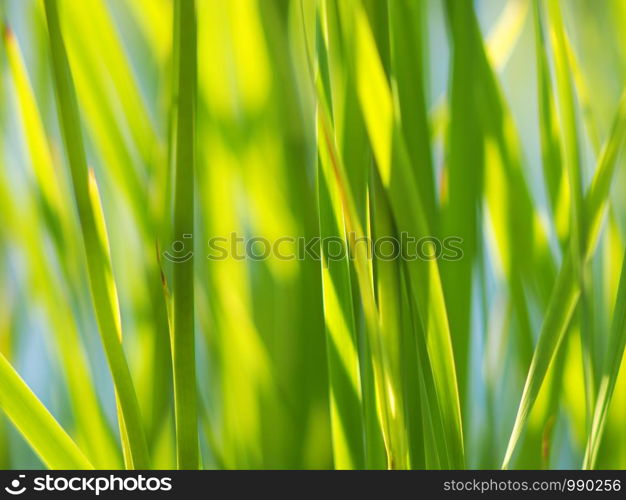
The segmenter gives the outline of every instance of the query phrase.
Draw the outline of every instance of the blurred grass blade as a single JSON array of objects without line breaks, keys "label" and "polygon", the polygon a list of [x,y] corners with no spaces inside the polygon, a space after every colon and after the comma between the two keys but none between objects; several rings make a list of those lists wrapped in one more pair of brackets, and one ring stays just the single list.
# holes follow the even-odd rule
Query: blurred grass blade
[{"label": "blurred grass blade", "polygon": [[589,301],[587,290],[589,286],[584,264],[584,255],[585,223],[584,217],[582,168],[579,147],[578,124],[572,74],[569,62],[565,29],[558,0],[548,0],[548,5],[553,51],[554,55],[559,106],[560,126],[562,133],[562,157],[567,169],[571,201],[569,242],[575,278],[580,282],[581,295],[579,311],[581,340],[583,345],[583,369],[585,377],[585,392],[588,419],[590,418],[595,391],[594,360]]},{"label": "blurred grass blade", "polygon": [[544,33],[541,0],[534,0],[535,47],[536,51],[539,111],[539,121],[543,172],[549,201],[557,233],[561,240],[564,240],[565,232],[569,229],[559,227],[559,220],[565,219],[561,212],[570,208],[565,204],[560,199],[570,193],[563,186],[564,176],[561,159],[561,147],[559,135],[559,129],[556,112],[556,104],[554,99],[547,50],[547,43]]},{"label": "blurred grass blade", "polygon": [[46,465],[52,469],[93,469],[93,467],[85,457],[81,451],[34,394],[9,363],[4,356],[0,353],[0,406],[19,431]]},{"label": "blurred grass blade", "polygon": [[[514,425],[509,441],[502,467],[508,468],[523,429],[539,392],[549,366],[563,338],[577,304],[580,293],[579,282],[575,280],[571,253],[568,253],[561,267],[558,278],[552,293],[549,305],[544,317],[539,337],[526,380]],[[615,172],[617,156],[626,131],[626,90],[622,95],[610,134],[606,141],[597,165],[593,181],[585,199],[585,220],[588,222],[583,255],[586,260],[590,258],[594,251],[598,240],[610,186]]]},{"label": "blurred grass blade", "polygon": [[591,427],[583,462],[583,469],[594,469],[595,467],[611,402],[618,378],[626,344],[626,253],[625,253],[614,311],[604,369],[600,384]]},{"label": "blurred grass blade", "polygon": [[59,223],[58,218],[64,214],[62,202],[62,196],[50,153],[43,125],[18,44],[16,39],[9,27],[4,27],[4,38],[6,45],[9,65],[17,93],[20,115],[23,125],[23,130],[38,186],[41,191],[47,207],[58,219],[54,222]]},{"label": "blurred grass blade", "polygon": [[56,2],[52,0],[46,0],[45,5],[60,123],[72,176],[74,195],[80,221],[87,262],[90,287],[99,329],[119,402],[121,434],[127,436],[129,448],[124,452],[128,468],[147,469],[149,464],[146,442],[134,386],[122,346],[122,334],[118,300],[112,273],[106,229],[95,178],[88,173],[77,102],[60,26]]},{"label": "blurred grass blade", "polygon": [[480,32],[473,18],[473,7],[471,2],[460,2],[449,0],[446,4],[446,14],[453,41],[452,73],[448,93],[450,97],[450,121],[448,141],[448,159],[446,167],[445,194],[442,203],[442,235],[460,237],[463,241],[463,258],[454,262],[442,262],[441,267],[444,280],[447,310],[450,320],[450,329],[453,335],[454,351],[461,396],[462,409],[466,406],[465,394],[467,390],[473,274],[473,270],[477,249],[477,238],[483,187],[484,141],[480,112],[481,103],[478,98],[478,89],[480,85],[480,68],[474,55],[480,43]]},{"label": "blurred grass blade", "polygon": [[[194,269],[193,248],[185,248],[190,258],[173,264],[172,310],[173,318],[172,344],[177,450],[178,469],[199,469],[199,456],[194,331]],[[174,218],[173,228],[174,240],[182,242],[188,241],[194,232],[194,185],[196,98],[197,88],[197,48],[195,0],[177,0],[176,7],[179,11],[176,17],[179,23],[177,90],[178,94],[175,173]]]},{"label": "blurred grass blade", "polygon": [[[5,209],[3,222],[11,233],[20,240],[25,253],[28,257],[30,281],[35,291],[34,295],[43,302],[60,357],[77,425],[78,442],[84,444],[85,452],[96,467],[119,468],[119,460],[117,446],[102,411],[85,357],[85,353],[71,309],[68,305],[68,297],[47,265],[36,265],[42,261],[45,244],[36,221],[37,213],[31,203],[27,203],[18,216],[10,206]],[[67,245],[63,241],[69,232],[58,233],[59,225],[68,226],[67,211],[62,204],[60,180],[54,170],[52,160],[39,111],[29,81],[16,39],[7,28],[5,36],[11,72],[18,96],[20,116],[35,176],[33,188],[43,199],[42,218],[51,213],[57,218],[51,225],[59,260],[63,259],[63,251],[67,251]],[[3,185],[0,190],[7,200],[13,196],[4,186],[7,180],[3,177]],[[72,276],[67,272],[63,276],[71,283]],[[54,295],[43,292],[49,290],[58,290]],[[25,224],[25,220],[33,220]]]}]

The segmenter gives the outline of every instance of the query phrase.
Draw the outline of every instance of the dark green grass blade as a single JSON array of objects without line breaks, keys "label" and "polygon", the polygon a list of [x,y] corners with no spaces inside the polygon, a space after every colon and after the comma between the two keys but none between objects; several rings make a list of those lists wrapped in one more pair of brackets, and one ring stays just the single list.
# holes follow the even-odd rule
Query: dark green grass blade
[{"label": "dark green grass blade", "polygon": [[176,423],[177,461],[179,469],[199,469],[199,461],[194,329],[194,269],[193,248],[189,236],[194,234],[194,180],[197,73],[196,13],[194,0],[178,0],[175,7],[179,9],[177,18],[179,25],[177,88],[178,95],[176,141],[173,240],[183,242],[191,258],[173,264],[173,284],[172,288],[173,314],[172,348]]}]

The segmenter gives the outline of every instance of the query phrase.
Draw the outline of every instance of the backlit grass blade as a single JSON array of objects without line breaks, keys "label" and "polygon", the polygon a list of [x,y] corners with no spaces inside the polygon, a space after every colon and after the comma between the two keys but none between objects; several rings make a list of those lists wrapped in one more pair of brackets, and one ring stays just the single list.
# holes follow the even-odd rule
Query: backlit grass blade
[{"label": "backlit grass blade", "polygon": [[43,125],[18,44],[16,39],[9,27],[4,27],[3,30],[7,51],[8,60],[18,99],[20,114],[23,125],[23,130],[30,155],[36,180],[47,208],[58,219],[54,222],[59,223],[59,218],[64,214],[62,196],[57,176],[54,170],[53,164]]},{"label": "backlit grass blade", "polygon": [[[385,386],[385,376],[378,314],[373,283],[373,271],[368,245],[362,243],[368,236],[368,216],[366,183],[368,171],[364,166],[368,163],[367,145],[357,102],[351,86],[342,87],[337,80],[325,78],[323,70],[332,69],[342,56],[337,43],[340,39],[350,48],[354,42],[350,37],[351,25],[340,23],[351,23],[353,5],[330,1],[321,4],[325,24],[321,33],[334,33],[335,39],[321,37],[317,39],[329,44],[328,62],[321,65],[321,77],[317,79],[318,105],[319,148],[329,160],[334,182],[339,193],[355,278],[354,295],[360,298],[360,303],[355,303],[355,313],[363,315],[364,323],[362,344],[361,373],[363,398],[366,409],[366,451],[369,465],[374,463],[376,424],[380,426],[384,442],[387,468],[393,468],[397,460],[391,447],[390,430],[390,397]],[[354,75],[346,74],[347,81],[354,83]],[[325,52],[318,50],[318,56],[325,56]],[[360,149],[355,144],[363,144]]]},{"label": "backlit grass blade", "polygon": [[[403,322],[403,308],[400,264],[396,259],[378,258],[375,262],[375,270],[381,341],[386,390],[392,402],[389,409],[390,445],[395,461],[394,468],[407,469],[410,463],[407,427],[407,407],[404,386],[403,346],[404,337],[410,330]],[[391,212],[384,190],[377,176],[373,174],[371,184],[373,188],[371,192],[373,211],[373,236],[376,241],[389,241],[396,252],[400,250]]]},{"label": "backlit grass blade", "polygon": [[624,354],[626,343],[626,254],[625,254],[614,311],[605,363],[600,383],[591,427],[583,462],[583,469],[594,469],[595,467],[610,405],[617,381]]},{"label": "backlit grass blade", "polygon": [[185,242],[189,258],[173,264],[172,305],[173,322],[172,343],[178,469],[199,469],[199,455],[194,330],[194,268],[193,249],[190,242],[194,232],[194,182],[197,67],[196,16],[194,0],[177,0],[176,7],[179,11],[176,17],[179,23],[178,64],[176,137],[173,236],[176,241]]},{"label": "backlit grass blade", "polygon": [[565,176],[563,172],[561,160],[561,148],[555,103],[548,59],[546,38],[544,34],[544,25],[540,0],[534,0],[535,47],[536,51],[539,111],[539,118],[543,173],[553,217],[558,235],[562,238],[568,229],[559,227],[559,221],[565,219],[562,213],[569,210],[569,205],[562,200],[569,194],[566,183],[564,185]]},{"label": "backlit grass blade", "polygon": [[436,232],[439,225],[438,209],[431,152],[430,131],[425,101],[424,76],[426,74],[424,56],[425,51],[422,29],[425,6],[417,2],[401,0],[388,2],[391,45],[391,69],[395,79],[401,127],[411,162],[417,181],[430,227]]},{"label": "backlit grass blade", "polygon": [[81,451],[21,378],[2,354],[0,354],[0,407],[49,469],[94,469],[85,457]]},{"label": "backlit grass blade", "polygon": [[52,0],[46,0],[45,5],[60,124],[72,177],[75,202],[80,220],[83,243],[85,248],[91,295],[101,337],[113,379],[119,405],[121,434],[128,437],[128,449],[124,451],[128,468],[147,469],[149,464],[146,442],[134,386],[123,349],[121,325],[117,294],[113,278],[104,218],[100,204],[95,179],[88,171],[82,136],[80,116],[73,83],[61,31],[56,2]]},{"label": "backlit grass blade", "polygon": [[[365,13],[359,8],[354,11],[357,90],[366,126],[380,177],[389,199],[397,230],[404,231],[417,238],[431,235],[422,202],[394,112],[394,105],[390,87]],[[451,467],[462,467],[464,462],[463,439],[457,378],[447,314],[438,264],[432,260],[413,259],[408,261],[408,272],[413,298],[418,304],[427,342],[428,353],[432,366],[445,429],[448,458]]]},{"label": "backlit grass blade", "polygon": [[562,134],[562,157],[567,170],[571,201],[569,243],[575,277],[580,281],[581,293],[581,303],[579,311],[581,339],[583,346],[583,368],[585,376],[585,390],[588,414],[590,415],[592,402],[595,398],[595,382],[593,362],[593,344],[589,303],[586,290],[589,286],[584,264],[583,243],[585,236],[585,226],[583,200],[583,184],[576,105],[571,70],[568,63],[568,52],[565,29],[558,1],[549,0],[547,4],[549,12],[551,38],[555,64],[560,123]]},{"label": "backlit grass blade", "polygon": [[[56,217],[56,223],[51,223],[52,234],[59,259],[63,260],[63,252],[68,252],[68,246],[64,241],[69,231],[66,208],[62,205],[61,183],[53,167],[52,159],[37,105],[15,37],[8,30],[5,37],[11,72],[18,96],[20,115],[36,180],[32,185],[37,194],[41,193],[45,207],[38,213],[29,201],[21,203],[25,205],[18,217],[10,205],[4,212],[3,223],[12,236],[22,243],[24,252],[28,257],[30,281],[35,295],[44,305],[56,343],[69,391],[72,407],[77,423],[79,445],[83,443],[87,455],[97,467],[118,468],[119,464],[118,450],[97,398],[91,374],[85,360],[85,351],[78,334],[78,328],[68,303],[70,299],[55,278],[48,265],[37,265],[44,261],[45,240],[41,238],[37,218],[38,214],[45,220],[46,215],[51,214]],[[2,175],[3,181],[0,191],[5,199],[11,199],[13,195],[4,187],[8,180]],[[65,272],[64,276],[70,284],[73,276]],[[58,291],[53,295],[45,292],[53,289]],[[58,232],[62,226],[66,230]]]},{"label": "backlit grass blade", "polygon": [[462,398],[462,407],[465,408],[464,395],[467,389],[466,385],[468,372],[473,270],[477,249],[477,237],[483,186],[484,142],[480,111],[481,103],[478,97],[478,89],[483,85],[480,80],[480,65],[476,64],[475,55],[480,36],[476,23],[472,22],[473,8],[471,2],[458,2],[451,0],[446,3],[446,12],[452,38],[452,71],[448,93],[450,97],[450,120],[447,151],[448,155],[442,212],[442,235],[463,238],[463,258],[454,262],[442,262],[441,267],[444,280],[446,301],[453,338],[455,359]]},{"label": "backlit grass blade", "polygon": [[328,159],[322,156],[319,161],[320,165],[318,176],[320,227],[320,238],[333,238],[336,244],[321,245],[322,269],[322,279],[324,294],[324,312],[327,335],[327,350],[330,391],[330,403],[334,464],[336,469],[361,469],[365,467],[365,463],[362,414],[363,415],[357,336],[353,310],[349,263],[346,254],[339,258],[333,252],[331,257],[327,253],[337,251],[336,245],[341,245],[345,252],[346,246],[345,230],[341,206]]},{"label": "backlit grass blade", "polygon": [[[565,334],[580,295],[580,287],[573,274],[572,256],[568,253],[564,260],[545,315],[524,388],[502,467],[508,468],[522,431],[539,392],[549,366]],[[598,240],[610,186],[616,167],[616,159],[626,132],[626,93],[623,93],[610,134],[606,141],[597,165],[593,181],[585,198],[585,217],[587,228],[583,254],[586,260],[590,258],[594,251]]]}]

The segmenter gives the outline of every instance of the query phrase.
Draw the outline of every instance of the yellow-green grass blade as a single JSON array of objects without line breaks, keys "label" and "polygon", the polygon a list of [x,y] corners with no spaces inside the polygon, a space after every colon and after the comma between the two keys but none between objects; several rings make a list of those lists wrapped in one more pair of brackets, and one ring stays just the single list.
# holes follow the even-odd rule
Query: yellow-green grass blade
[{"label": "yellow-green grass blade", "polygon": [[[82,22],[78,10],[86,7],[83,3],[77,10],[68,2],[57,2],[67,55],[72,72],[72,77],[85,125],[86,137],[92,140],[99,157],[106,166],[106,172],[119,188],[116,192],[130,208],[142,236],[152,243],[154,237],[148,192],[147,160],[140,153],[141,144],[137,143],[134,136],[140,134],[147,137],[143,142],[151,142],[156,149],[156,141],[147,131],[150,123],[144,112],[134,109],[132,119],[139,122],[142,131],[133,134],[131,130],[139,127],[132,126],[124,111],[127,107],[116,104],[132,100],[133,106],[140,106],[141,98],[136,96],[139,91],[133,90],[134,84],[130,75],[117,70],[129,66],[122,53],[115,56],[106,56],[109,50],[98,35],[92,40],[91,31],[103,32],[102,36],[116,40],[112,34],[104,35],[113,28],[107,24],[107,14],[96,4],[101,0],[88,0],[94,2],[95,16],[87,18],[97,23],[96,28],[88,22]],[[115,54],[120,50],[118,41],[110,50]],[[111,57],[114,61],[106,61],[107,57]]]},{"label": "yellow-green grass blade", "polygon": [[[11,359],[11,344],[12,324],[14,320],[13,305],[14,300],[5,285],[0,290],[0,319],[0,356],[4,356],[7,359]],[[0,467],[3,471],[11,468],[11,448],[9,440],[9,422],[4,413],[0,413]],[[0,275],[3,283],[6,283],[5,276],[5,270],[3,268]]]},{"label": "yellow-green grass blade", "polygon": [[438,223],[438,207],[431,154],[430,131],[426,107],[424,86],[425,64],[423,54],[425,50],[422,29],[424,22],[423,17],[425,6],[420,3],[406,0],[388,2],[391,45],[391,66],[397,95],[400,126],[415,175],[429,225],[433,231],[437,233]]},{"label": "yellow-green grass blade", "polygon": [[[8,184],[6,177],[2,176],[3,181],[0,185],[0,195],[6,200],[13,201],[3,212],[1,221],[6,232],[23,250],[28,259],[28,284],[31,290],[31,298],[43,305],[51,332],[55,341],[54,345],[60,360],[65,382],[68,388],[71,407],[75,420],[77,440],[92,463],[98,467],[119,468],[121,463],[119,450],[98,400],[92,376],[86,361],[85,351],[81,341],[65,287],[52,270],[49,262],[50,256],[43,253],[45,242],[37,222],[37,214],[32,203],[21,201],[22,207],[18,216],[12,208],[17,205],[12,194],[5,188]],[[48,290],[56,290],[56,294],[50,294]]]},{"label": "yellow-green grass blade", "polygon": [[589,301],[586,290],[589,286],[586,272],[584,267],[583,244],[585,237],[585,224],[583,208],[583,189],[582,166],[579,148],[579,135],[572,72],[569,65],[568,50],[564,25],[559,4],[556,0],[549,0],[547,4],[549,13],[551,38],[555,65],[560,126],[562,137],[562,155],[569,181],[571,201],[569,243],[575,277],[580,281],[581,293],[581,305],[579,310],[581,338],[583,345],[583,367],[585,375],[585,388],[588,414],[590,415],[595,393],[593,342],[591,337]]},{"label": "yellow-green grass blade", "polygon": [[583,469],[594,469],[596,464],[609,409],[617,382],[624,354],[624,349],[626,345],[626,255],[625,253],[617,295],[604,367],[600,383],[592,421],[583,462]]},{"label": "yellow-green grass blade", "polygon": [[[398,229],[411,229],[408,233],[418,235],[429,234],[422,209],[417,205],[419,198],[405,151],[395,145],[402,144],[402,138],[394,125],[393,106],[390,89],[365,12],[353,6],[354,12],[347,12],[347,18],[354,23],[354,47],[356,66],[356,88],[371,144],[383,184],[388,183],[392,164],[400,167],[403,175],[394,175],[392,179],[394,183],[389,196]],[[428,331],[429,353],[436,368],[433,372],[437,378],[438,395],[446,409],[443,413],[448,441],[448,450],[451,463],[462,464],[463,458],[459,403],[453,357],[439,273],[435,263],[413,263],[410,269],[414,300],[425,309]],[[414,215],[418,218],[419,232],[415,227]],[[367,280],[363,280],[365,285],[361,290],[367,292]],[[350,206],[352,200],[348,198],[346,205]],[[391,158],[392,150],[394,155],[392,163]]]},{"label": "yellow-green grass blade", "polygon": [[85,248],[91,295],[101,337],[113,379],[120,411],[121,434],[127,436],[129,445],[125,453],[128,468],[145,469],[150,467],[142,421],[134,387],[122,345],[122,334],[116,288],[113,279],[105,224],[94,175],[88,172],[77,101],[60,25],[56,1],[46,1],[45,6],[60,124],[72,177],[75,201],[80,221],[83,243]]},{"label": "yellow-green grass blade", "polygon": [[[33,206],[29,203],[18,219],[12,210],[5,211],[5,223],[23,244],[24,251],[29,257],[30,283],[45,306],[58,349],[69,390],[73,410],[76,417],[80,441],[84,443],[87,454],[95,465],[110,468],[119,468],[119,458],[113,436],[100,407],[78,334],[78,329],[68,304],[67,293],[51,294],[42,291],[62,288],[47,265],[36,265],[45,258],[38,252],[45,248],[45,242],[40,236]],[[48,209],[67,225],[67,211],[61,203],[61,185],[53,166],[52,159],[39,112],[16,39],[8,32],[6,38],[7,49],[11,72],[18,97],[20,116],[36,180],[33,187],[43,194],[46,206],[42,214],[44,220]],[[56,240],[59,253],[68,247]],[[11,199],[11,193],[5,192],[6,199]],[[71,282],[71,276],[66,273],[66,278]],[[24,224],[27,219],[33,222]]]},{"label": "yellow-green grass blade", "polygon": [[194,262],[190,239],[194,232],[194,192],[195,136],[197,82],[197,61],[196,6],[194,0],[177,0],[179,29],[177,86],[178,100],[177,104],[173,235],[175,241],[186,242],[190,258],[173,264],[172,305],[172,347],[177,447],[177,464],[179,469],[199,469],[199,448],[198,435],[194,319]]},{"label": "yellow-green grass blade", "polygon": [[551,209],[557,232],[561,237],[567,229],[559,229],[558,220],[565,218],[561,212],[569,210],[568,205],[561,199],[570,193],[563,184],[565,176],[562,169],[560,135],[549,65],[541,4],[540,0],[534,0],[534,14],[535,44],[537,67],[539,121],[543,172]]},{"label": "yellow-green grass blade", "polygon": [[[154,335],[141,334],[140,341],[144,346],[142,350],[149,353],[142,358],[142,366],[147,367],[138,373],[137,384],[138,395],[144,408],[149,438],[157,431],[167,407],[169,391],[165,390],[171,383],[169,336],[157,269],[154,263],[153,243],[156,236],[153,213],[161,213],[166,203],[150,203],[153,184],[148,182],[146,169],[161,167],[160,145],[124,52],[106,7],[101,0],[89,0],[76,6],[60,2],[63,26],[67,27],[65,34],[70,59],[73,63],[73,75],[89,136],[99,154],[98,159],[105,168],[101,170],[116,187],[113,191],[114,200],[119,195],[128,201],[138,229],[143,252],[139,257],[144,264],[138,267],[137,279],[139,286],[146,284],[147,294],[136,293],[132,295],[134,312],[144,309],[145,294],[151,314],[141,318],[135,328],[141,332],[154,332]],[[68,256],[63,260],[71,266],[76,261],[68,251],[72,246],[66,245],[64,252]],[[146,387],[145,379],[153,383]],[[30,128],[32,134],[37,129]]]},{"label": "yellow-green grass blade", "polygon": [[458,2],[451,0],[446,3],[446,13],[452,39],[452,72],[448,93],[450,97],[450,122],[448,130],[445,198],[442,202],[442,235],[463,238],[463,258],[453,262],[442,262],[441,267],[444,281],[446,302],[453,339],[454,351],[461,396],[462,408],[465,408],[465,394],[467,387],[473,270],[477,249],[477,238],[482,198],[484,157],[484,140],[481,121],[478,91],[481,81],[480,65],[475,63],[475,54],[480,43],[480,33],[473,19],[473,7],[471,2]]},{"label": "yellow-green grass blade", "polygon": [[397,259],[389,258],[389,247],[392,246],[391,255],[401,251],[399,239],[395,229],[391,212],[384,190],[377,175],[372,175],[371,190],[373,221],[373,238],[385,256],[380,255],[375,258],[375,281],[380,327],[382,354],[385,377],[384,381],[389,403],[389,436],[392,455],[395,461],[390,468],[407,469],[410,463],[406,416],[407,410],[404,390],[402,348],[403,350],[403,338],[407,332],[406,326],[402,323],[403,311],[400,265]]},{"label": "yellow-green grass blade", "polygon": [[18,430],[49,469],[94,469],[81,451],[13,368],[4,356],[0,353],[0,407]]},{"label": "yellow-green grass blade", "polygon": [[104,79],[109,79],[114,90],[113,94],[120,104],[119,110],[126,120],[133,146],[138,152],[146,167],[151,167],[154,160],[158,158],[156,149],[160,146],[153,122],[131,67],[130,62],[105,1],[101,0],[86,0],[77,4],[66,1],[62,7],[62,13],[67,22],[67,26],[71,26],[74,49],[83,53],[81,61],[90,67],[92,74]]},{"label": "yellow-green grass blade", "polygon": [[[338,104],[343,97],[343,92],[351,92],[351,88],[344,88],[324,76],[323,72],[317,80],[319,143],[319,150],[323,150],[329,159],[335,183],[339,192],[344,214],[345,225],[355,278],[355,296],[360,296],[361,302],[355,309],[363,313],[367,359],[361,359],[363,395],[367,409],[370,403],[369,394],[374,395],[375,413],[383,435],[386,455],[386,466],[391,467],[396,461],[390,446],[389,401],[384,382],[384,369],[377,308],[373,285],[373,273],[368,245],[362,242],[366,240],[368,223],[366,199],[366,187],[367,171],[364,167],[367,156],[353,146],[338,150],[341,143],[336,137],[343,137],[334,126],[362,127],[354,100],[347,98],[345,110]],[[343,40],[348,45],[352,44],[350,23],[353,6],[348,3],[323,2],[321,12],[324,23],[320,40],[330,45],[329,61],[338,56],[337,47],[331,38],[325,36],[338,26],[341,18]],[[366,421],[366,429],[368,453],[368,463],[375,458],[369,455],[370,447],[375,454],[375,425],[370,415]],[[358,157],[343,157],[343,151],[355,153]],[[345,111],[345,124],[339,116]],[[318,56],[325,56],[324,52],[318,51]],[[348,141],[350,136],[346,135],[344,139]]]},{"label": "yellow-green grass blade", "polygon": [[[328,148],[320,147],[318,153],[318,203],[320,236],[323,242],[321,246],[323,296],[329,378],[331,423],[334,463],[335,469],[365,469],[365,424],[362,419],[366,411],[363,399],[361,373],[367,367],[360,367],[358,335],[353,306],[351,275],[347,253],[338,257],[337,249],[347,252],[348,244],[345,231],[344,210],[333,170],[332,158]],[[338,88],[332,93],[328,72],[331,66],[330,57],[337,57],[335,53],[329,53],[326,45],[336,41],[338,33],[328,25],[335,20],[334,13],[323,12],[325,19],[317,19],[318,34],[317,41],[318,80],[326,95],[334,95],[336,104],[340,96]],[[320,9],[334,9],[333,5],[325,2]],[[340,122],[341,109],[334,112],[335,120]],[[318,124],[323,124],[323,118],[318,117]],[[323,129],[317,132],[323,138]],[[318,104],[318,113],[322,111]]]},{"label": "yellow-green grass blade", "polygon": [[[355,51],[357,90],[366,127],[382,183],[388,195],[397,229],[417,238],[431,235],[420,195],[410,165],[404,142],[395,117],[391,91],[368,20],[362,9],[356,8],[354,14],[356,43]],[[463,439],[459,397],[453,351],[438,262],[416,259],[408,261],[408,271],[413,300],[417,301],[426,336],[428,353],[433,369],[445,430],[448,458],[452,467],[462,467],[464,462]]]},{"label": "yellow-green grass blade", "polygon": [[30,156],[37,184],[41,190],[44,202],[57,219],[55,224],[59,224],[59,219],[64,213],[62,195],[57,176],[54,170],[52,159],[41,118],[17,41],[10,28],[4,26],[4,37],[11,74],[16,91],[24,135]]},{"label": "yellow-green grass blade", "polygon": [[[60,2],[60,13],[69,57],[81,109],[84,113],[86,126],[106,173],[110,175],[109,182],[115,183],[114,197],[119,193],[128,203],[136,222],[144,251],[138,256],[145,262],[139,269],[138,278],[145,281],[151,314],[135,328],[154,332],[154,336],[142,335],[140,341],[146,346],[145,367],[137,379],[138,396],[145,411],[148,439],[158,432],[166,411],[171,381],[169,337],[165,309],[159,284],[159,274],[154,262],[154,241],[157,230],[157,215],[163,215],[168,204],[159,198],[165,190],[160,188],[167,176],[162,144],[132,69],[128,55],[117,32],[108,6],[101,0],[88,0],[77,5]],[[134,293],[134,311],[143,308],[143,296]],[[148,386],[144,381],[148,377],[152,383]]]},{"label": "yellow-green grass blade", "polygon": [[[565,334],[580,296],[579,282],[575,280],[571,253],[568,252],[561,267],[557,281],[553,290],[548,308],[544,317],[538,341],[534,352],[502,467],[508,468],[530,412],[534,404],[550,364]],[[585,198],[585,218],[588,227],[584,244],[584,257],[587,261],[594,253],[599,237],[610,187],[616,168],[616,161],[626,130],[626,91],[622,96],[611,130],[598,161],[593,180]]]},{"label": "yellow-green grass blade", "polygon": [[[352,302],[352,295],[348,257],[345,253],[347,246],[342,209],[328,158],[320,151],[318,178],[318,195],[320,227],[320,237],[329,243],[321,245],[323,295],[324,299],[324,313],[327,336],[327,350],[329,377],[330,405],[334,464],[336,469],[361,469],[365,467],[362,396],[357,338]],[[345,254],[340,258],[335,257],[338,244]]]}]

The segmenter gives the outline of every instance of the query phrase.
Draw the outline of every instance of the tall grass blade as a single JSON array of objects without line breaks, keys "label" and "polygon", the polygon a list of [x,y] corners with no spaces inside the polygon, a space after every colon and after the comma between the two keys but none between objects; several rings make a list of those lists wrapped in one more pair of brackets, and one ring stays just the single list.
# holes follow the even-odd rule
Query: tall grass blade
[{"label": "tall grass blade", "polygon": [[[172,341],[177,447],[177,463],[179,469],[199,469],[199,456],[194,324],[194,269],[193,248],[185,248],[190,258],[173,265],[172,306],[173,322]],[[179,30],[177,88],[177,116],[175,168],[174,220],[173,227],[174,240],[185,242],[194,234],[194,184],[197,63],[196,7],[194,0],[177,0]]]},{"label": "tall grass blade", "polygon": [[[580,294],[579,282],[575,280],[571,253],[567,253],[560,270],[558,278],[553,290],[549,305],[544,317],[538,341],[534,352],[502,467],[508,468],[525,424],[536,399],[547,371],[568,327]],[[590,258],[597,244],[610,186],[616,167],[616,159],[626,131],[626,91],[622,96],[609,136],[606,141],[597,165],[593,180],[585,199],[585,217],[587,228],[583,254],[586,261]]]},{"label": "tall grass blade", "polygon": [[599,388],[590,431],[583,461],[583,469],[594,469],[596,464],[609,409],[618,378],[626,344],[626,255],[625,253],[613,316],[605,364]]},{"label": "tall grass blade", "polygon": [[127,436],[128,448],[125,452],[127,468],[147,469],[149,465],[147,447],[135,390],[122,345],[122,335],[118,299],[112,272],[105,224],[94,175],[88,173],[80,123],[80,116],[73,83],[61,30],[56,1],[46,0],[45,6],[60,124],[72,177],[75,202],[78,212],[85,251],[92,299],[100,333],[114,383],[120,412],[120,428],[122,436]]}]

